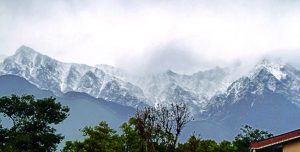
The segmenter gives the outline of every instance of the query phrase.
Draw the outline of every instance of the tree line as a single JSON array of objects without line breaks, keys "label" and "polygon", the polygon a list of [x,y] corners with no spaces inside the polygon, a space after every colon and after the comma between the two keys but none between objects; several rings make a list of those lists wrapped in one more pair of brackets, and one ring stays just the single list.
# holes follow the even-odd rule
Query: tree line
[{"label": "tree line", "polygon": [[[81,130],[86,139],[78,141],[67,141],[61,151],[64,152],[248,152],[250,143],[254,141],[259,141],[274,136],[266,131],[255,129],[248,125],[242,126],[241,133],[237,135],[233,141],[223,141],[219,143],[210,139],[203,139],[198,135],[191,135],[186,142],[180,142],[178,141],[183,129],[192,119],[190,112],[186,104],[172,104],[168,106],[159,105],[155,107],[145,107],[137,110],[134,116],[120,126],[122,132],[120,133],[113,129],[104,121],[93,127],[86,127]],[[1,115],[9,119],[12,124],[4,126],[0,122],[0,151],[11,152],[47,152],[56,151],[57,146],[63,139],[63,135],[57,134],[54,126],[60,123],[68,117],[69,108],[62,105],[53,98],[35,99],[34,96],[28,95],[18,96],[17,95],[5,96],[0,98],[0,111]]]}]

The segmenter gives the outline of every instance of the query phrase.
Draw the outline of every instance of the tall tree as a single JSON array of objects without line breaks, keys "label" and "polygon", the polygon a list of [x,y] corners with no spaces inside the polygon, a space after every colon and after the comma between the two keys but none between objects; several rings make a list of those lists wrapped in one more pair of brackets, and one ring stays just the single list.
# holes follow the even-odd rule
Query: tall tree
[{"label": "tall tree", "polygon": [[187,105],[183,104],[172,104],[169,106],[158,105],[156,108],[152,107],[147,107],[141,110],[137,110],[135,117],[135,127],[137,131],[144,141],[146,145],[146,151],[152,152],[158,149],[164,149],[164,151],[175,151],[177,145],[178,139],[183,129],[188,122],[191,121],[191,116],[187,107]]},{"label": "tall tree", "polygon": [[248,125],[244,125],[241,129],[242,133],[238,134],[233,142],[236,147],[238,152],[249,152],[250,144],[252,142],[260,141],[271,137],[274,135],[266,131],[258,130],[260,129],[255,129]]},{"label": "tall tree", "polygon": [[123,134],[121,136],[124,143],[124,151],[133,152],[140,152],[145,151],[145,144],[141,136],[140,137],[137,131],[134,127],[134,126],[136,119],[134,118],[130,118],[128,122],[122,124],[121,128],[123,132]]},{"label": "tall tree", "polygon": [[237,152],[237,148],[235,147],[233,143],[225,140],[223,140],[219,145],[219,152]]},{"label": "tall tree", "polygon": [[180,152],[198,152],[200,146],[201,140],[200,135],[196,136],[197,135],[191,135],[186,143],[180,144],[179,143],[178,150]]},{"label": "tall tree", "polygon": [[144,109],[136,111],[134,119],[135,119],[134,124],[136,130],[139,136],[143,139],[145,146],[145,151],[148,152],[154,152],[156,151],[155,144],[156,139],[158,139],[159,127],[157,123],[157,117],[155,108],[151,107],[145,107]]},{"label": "tall tree", "polygon": [[87,138],[82,141],[78,141],[70,142],[72,141],[67,141],[65,146],[62,151],[65,152],[120,152],[124,151],[124,142],[120,136],[116,134],[116,131],[110,128],[106,122],[103,121],[98,125],[93,128],[89,127],[85,127],[82,131]]},{"label": "tall tree", "polygon": [[11,122],[11,127],[4,128],[1,124],[0,127],[0,138],[3,140],[0,140],[1,151],[21,151],[42,152],[55,151],[57,145],[63,138],[63,136],[55,133],[57,131],[52,126],[58,124],[67,118],[68,114],[69,108],[55,102],[56,99],[51,97],[42,99],[35,99],[34,96],[28,95],[20,96],[12,95],[10,96],[5,96],[0,98],[0,112],[3,116],[8,118]]}]

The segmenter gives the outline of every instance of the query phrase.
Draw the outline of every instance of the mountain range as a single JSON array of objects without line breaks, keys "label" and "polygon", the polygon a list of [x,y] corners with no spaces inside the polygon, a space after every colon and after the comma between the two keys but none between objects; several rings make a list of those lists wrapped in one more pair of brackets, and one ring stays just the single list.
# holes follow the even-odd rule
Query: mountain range
[{"label": "mountain range", "polygon": [[223,91],[229,84],[228,73],[219,67],[206,71],[197,72],[191,75],[186,75],[178,74],[170,70],[162,73],[145,75],[140,76],[130,74],[121,69],[106,65],[98,65],[94,67],[82,64],[64,63],[41,54],[26,46],[22,46],[17,50],[15,54],[4,59],[0,66],[0,74],[3,75],[7,74],[16,75],[24,78],[39,88],[52,91],[55,95],[59,96],[64,93],[71,91],[86,93],[96,98],[102,98],[106,100],[115,102],[120,104],[134,107],[146,105],[153,106],[157,104],[167,104],[175,102],[184,102],[200,110],[207,106],[209,100],[217,92]]},{"label": "mountain range", "polygon": [[[291,65],[284,62],[265,59],[259,62],[248,72],[242,74],[238,73],[237,67],[222,68],[218,67],[209,70],[197,72],[193,74],[180,74],[170,70],[160,73],[139,75],[129,73],[122,69],[107,65],[102,65],[90,66],[82,64],[61,62],[40,53],[26,46],[21,46],[14,55],[7,57],[0,62],[0,75],[6,81],[0,81],[2,86],[3,84],[15,86],[9,90],[4,87],[0,87],[0,94],[3,95],[18,92],[20,86],[32,86],[33,90],[19,91],[21,93],[29,93],[47,96],[55,96],[62,102],[75,108],[75,116],[70,119],[70,125],[76,117],[80,118],[80,113],[93,109],[93,122],[97,120],[102,120],[101,113],[113,117],[112,111],[118,113],[126,111],[123,115],[127,115],[121,119],[111,118],[110,120],[117,124],[126,121],[127,116],[133,113],[135,108],[139,107],[184,102],[189,106],[195,120],[187,127],[186,134],[196,131],[207,137],[218,139],[225,138],[232,138],[242,124],[248,124],[278,133],[299,128],[300,124],[299,120],[300,116],[300,71]],[[22,79],[22,82],[16,82],[16,79]],[[97,107],[101,109],[97,114]],[[81,106],[75,105],[77,101]],[[68,100],[74,101],[71,104]],[[86,118],[91,115],[85,115]],[[33,91],[36,89],[40,91]]]},{"label": "mountain range", "polygon": [[[0,78],[0,96],[5,96],[13,94],[21,95],[26,94],[33,95],[37,98],[44,98],[52,96],[63,105],[69,106],[70,110],[69,115],[65,121],[57,126],[56,128],[58,132],[65,136],[64,140],[59,146],[59,148],[62,148],[64,144],[64,141],[73,140],[77,140],[85,138],[79,130],[86,126],[93,126],[98,125],[100,121],[104,121],[108,122],[110,126],[119,131],[119,125],[125,122],[134,114],[135,110],[134,108],[118,104],[100,99],[95,98],[88,95],[84,93],[74,92],[70,92],[63,94],[59,97],[55,96],[51,91],[45,90],[40,89],[23,78],[13,75],[2,75]],[[9,126],[11,122],[4,117],[0,116],[1,123],[5,126]]]}]

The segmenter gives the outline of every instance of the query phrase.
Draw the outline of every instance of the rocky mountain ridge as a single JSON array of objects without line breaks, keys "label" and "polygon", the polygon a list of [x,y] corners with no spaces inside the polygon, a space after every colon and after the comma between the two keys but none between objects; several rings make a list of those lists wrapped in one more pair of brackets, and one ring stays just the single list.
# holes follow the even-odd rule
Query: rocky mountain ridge
[{"label": "rocky mountain ridge", "polygon": [[128,73],[124,70],[107,65],[88,66],[88,65],[72,63],[64,63],[41,54],[26,46],[22,46],[17,50],[15,54],[4,59],[0,66],[0,75],[16,75],[24,78],[41,89],[49,90],[58,96],[64,93],[75,91],[76,92],[82,92],[96,98],[102,98],[109,101],[128,106],[135,107],[147,105],[154,106],[158,104],[168,104],[176,102],[183,102],[189,104],[193,113],[201,118],[205,119],[220,115],[224,111],[228,111],[228,106],[241,104],[247,99],[247,107],[250,108],[259,103],[262,97],[269,95],[279,95],[285,98],[288,102],[297,107],[300,107],[300,71],[288,64],[282,62],[267,60],[263,60],[257,64],[251,71],[240,77],[234,77],[235,68],[223,68],[217,67],[213,69],[205,71],[200,71],[190,75],[180,74],[170,70],[161,73],[155,74],[135,75]]}]

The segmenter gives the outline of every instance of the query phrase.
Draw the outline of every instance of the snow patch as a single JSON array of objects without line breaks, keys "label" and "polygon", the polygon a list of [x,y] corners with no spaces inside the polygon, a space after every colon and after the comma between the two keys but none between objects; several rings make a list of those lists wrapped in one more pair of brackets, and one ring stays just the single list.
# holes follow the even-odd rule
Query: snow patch
[{"label": "snow patch", "polygon": [[257,64],[253,73],[253,75],[258,74],[256,73],[263,69],[267,70],[270,73],[278,80],[281,80],[286,79],[287,74],[281,69],[283,69],[285,64],[283,62],[279,61],[273,61],[273,62],[269,60],[266,59],[264,60],[260,63],[258,65]]}]

